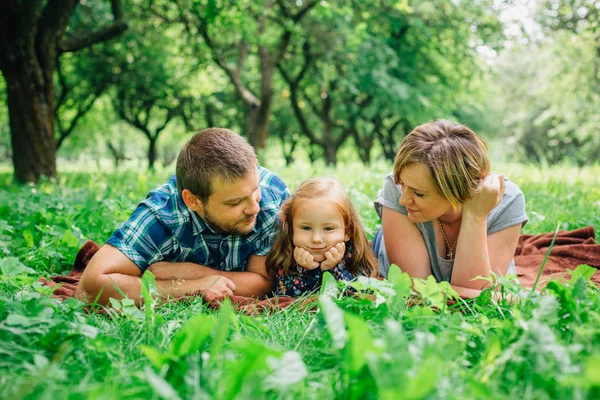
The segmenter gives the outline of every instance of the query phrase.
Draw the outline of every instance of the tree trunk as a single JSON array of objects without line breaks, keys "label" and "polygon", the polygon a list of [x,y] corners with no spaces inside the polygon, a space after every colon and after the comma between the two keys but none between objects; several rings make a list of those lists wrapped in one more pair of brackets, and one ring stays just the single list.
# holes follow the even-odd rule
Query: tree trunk
[{"label": "tree trunk", "polygon": [[370,165],[371,157],[371,152],[372,142],[371,144],[367,143],[362,143],[357,146],[359,157],[365,166],[369,166]]},{"label": "tree trunk", "polygon": [[256,149],[264,149],[266,145],[267,134],[268,130],[269,118],[271,112],[272,94],[267,98],[264,96],[259,106],[249,105],[248,121],[246,127],[246,135],[250,144]]},{"label": "tree trunk", "polygon": [[308,154],[309,160],[312,166],[319,158],[319,155],[316,150],[314,145],[312,143],[310,144],[309,145],[309,149]]},{"label": "tree trunk", "polygon": [[395,157],[395,148],[392,146],[395,145],[385,138],[386,137],[380,136],[380,140],[383,150],[385,158],[391,161],[393,161]]},{"label": "tree trunk", "polygon": [[157,137],[153,138],[149,138],[148,158],[148,166],[149,170],[153,170],[156,159],[156,147]]},{"label": "tree trunk", "polygon": [[116,21],[114,24],[91,31],[86,35],[78,34],[78,38],[61,43],[61,39],[79,0],[42,0],[12,1],[0,1],[0,67],[6,82],[7,88],[15,180],[22,182],[37,182],[41,175],[56,176],[56,145],[54,135],[54,114],[55,110],[54,75],[57,59],[61,52],[74,51],[97,42],[110,38],[126,29],[126,24],[122,20],[120,0],[111,0]]},{"label": "tree trunk", "polygon": [[248,111],[248,118],[246,126],[246,135],[250,144],[257,150],[266,148],[266,142],[268,129],[269,119],[271,113],[273,93],[273,71],[275,67],[267,49],[262,47],[259,51],[261,63],[261,90],[260,101],[257,103],[244,98]]},{"label": "tree trunk", "polygon": [[291,166],[294,161],[294,158],[290,155],[284,155],[285,165],[287,167]]},{"label": "tree trunk", "polygon": [[53,5],[52,9],[41,10],[44,2],[0,2],[0,66],[6,82],[15,180],[19,182],[37,182],[42,175],[51,177],[56,175],[56,151],[54,133],[54,85],[53,76],[56,66],[58,38],[62,35],[69,17],[62,18],[61,12],[65,9],[69,16],[75,5],[75,0]]},{"label": "tree trunk", "polygon": [[282,140],[283,153],[286,165],[286,166],[290,166],[294,161],[295,160],[294,155],[295,149],[298,143],[293,137],[292,139],[292,143],[290,148],[288,152],[285,149],[285,142]]},{"label": "tree trunk", "polygon": [[257,142],[257,136],[258,138],[257,130],[258,108],[260,106],[250,103],[246,103],[247,113],[245,126],[244,133],[250,145],[252,145],[256,149],[258,149]]},{"label": "tree trunk", "polygon": [[[54,86],[53,82],[54,64],[43,66],[38,66],[31,62],[17,62],[12,66],[3,68],[7,89],[14,171],[15,179],[19,182],[37,182],[41,176],[56,177],[56,145],[54,135]],[[13,53],[26,53],[24,49],[15,49]]]},{"label": "tree trunk", "polygon": [[277,61],[273,61],[266,49],[261,49],[262,51],[259,50],[261,61],[261,92],[260,105],[258,106],[254,132],[251,143],[258,149],[264,149],[266,145],[267,134],[273,99],[273,72]]},{"label": "tree trunk", "polygon": [[375,132],[365,132],[362,138],[357,129],[354,121],[349,121],[353,124],[349,129],[354,140],[357,152],[363,164],[367,166],[370,165],[371,157],[371,150],[373,146]]},{"label": "tree trunk", "polygon": [[[211,104],[207,102],[205,106],[205,117],[207,125],[207,127],[215,127],[214,116],[213,118],[214,112],[213,108]],[[199,127],[194,127],[195,131],[197,131]]]},{"label": "tree trunk", "polygon": [[329,142],[328,141],[324,147],[323,145],[325,161],[329,165],[333,165],[334,167],[337,163],[337,153],[338,149],[335,143]]}]

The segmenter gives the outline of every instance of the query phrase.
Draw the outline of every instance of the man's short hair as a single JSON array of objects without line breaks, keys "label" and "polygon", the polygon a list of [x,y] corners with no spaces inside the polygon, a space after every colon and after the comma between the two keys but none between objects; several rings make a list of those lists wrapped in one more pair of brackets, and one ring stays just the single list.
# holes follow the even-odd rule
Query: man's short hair
[{"label": "man's short hair", "polygon": [[212,182],[216,177],[228,183],[245,177],[258,167],[257,157],[252,147],[238,134],[230,130],[222,128],[207,128],[195,134],[180,151],[176,165],[176,181],[179,192],[187,189],[200,199],[201,203],[207,203],[209,197],[212,193]]}]

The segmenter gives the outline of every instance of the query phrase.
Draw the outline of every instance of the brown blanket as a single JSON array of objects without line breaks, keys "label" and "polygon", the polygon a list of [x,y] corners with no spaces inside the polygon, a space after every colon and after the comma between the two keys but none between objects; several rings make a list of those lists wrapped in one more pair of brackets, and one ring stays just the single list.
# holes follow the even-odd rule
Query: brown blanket
[{"label": "brown blanket", "polygon": [[[59,298],[63,300],[74,296],[77,285],[85,268],[95,253],[99,250],[100,246],[94,242],[90,240],[83,245],[76,256],[73,269],[67,276],[53,276],[49,278],[41,278],[39,281],[51,288],[58,286],[53,293],[53,297]],[[300,306],[304,306],[314,302],[317,296],[311,296],[300,300],[290,297],[278,297],[261,300],[252,297],[234,296],[230,300],[236,309],[250,315],[267,311],[275,311],[289,306],[293,304]],[[219,309],[222,301],[207,301],[207,305],[213,309]],[[203,296],[204,291],[197,291],[179,300],[185,300],[194,297]]]},{"label": "brown blanket", "polygon": [[[595,244],[595,232],[593,227],[589,226],[572,231],[560,231],[554,245],[541,277],[540,282],[541,287],[550,279],[565,277],[567,269],[574,269],[581,264],[587,264],[596,268],[600,268],[600,244]],[[536,235],[521,235],[514,257],[518,275],[521,283],[525,287],[532,287],[536,278],[554,234],[547,233]],[[41,282],[50,287],[54,287],[61,284],[54,292],[52,296],[64,299],[74,296],[75,290],[83,271],[92,257],[100,247],[92,241],[88,241],[79,251],[76,257],[73,270],[67,276],[54,276],[47,279],[42,277]],[[239,310],[250,314],[278,310],[294,304],[305,305],[313,303],[317,296],[310,296],[299,301],[290,297],[283,297],[260,300],[254,298],[238,296],[233,296],[231,300],[234,306]],[[600,285],[600,275],[597,271],[592,277],[593,282]],[[221,303],[217,301],[208,302],[209,307],[218,309]],[[203,292],[199,291],[189,297],[202,296]]]},{"label": "brown blanket", "polygon": [[[595,243],[595,231],[593,227],[589,226],[571,231],[559,231],[550,255],[544,267],[540,280],[542,287],[550,280],[567,276],[566,270],[574,270],[578,265],[585,264],[595,268],[600,268],[600,244]],[[514,260],[521,285],[525,287],[532,287],[555,233],[547,233],[536,235],[521,235],[516,250]],[[591,279],[596,285],[600,285],[600,275],[597,270]]]}]

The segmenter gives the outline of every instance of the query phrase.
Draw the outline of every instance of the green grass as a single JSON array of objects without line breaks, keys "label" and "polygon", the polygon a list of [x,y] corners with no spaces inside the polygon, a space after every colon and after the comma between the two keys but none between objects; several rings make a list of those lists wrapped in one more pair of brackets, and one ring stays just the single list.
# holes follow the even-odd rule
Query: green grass
[{"label": "green grass", "polygon": [[[430,284],[428,295],[418,299],[418,306],[408,306],[410,288],[402,275],[392,282],[376,283],[372,290],[383,303],[377,306],[371,300],[322,295],[318,309],[296,308],[256,317],[237,314],[227,307],[220,312],[209,311],[198,299],[185,303],[153,304],[141,311],[125,304],[122,311],[105,314],[86,313],[83,304],[75,300],[60,302],[50,298],[48,289],[36,283],[39,277],[68,272],[79,247],[87,238],[103,243],[149,190],[164,182],[171,172],[163,169],[151,174],[137,170],[114,172],[81,171],[64,169],[56,181],[44,181],[35,186],[14,186],[9,171],[0,175],[0,398],[217,398],[341,398],[486,398],[597,398],[600,394],[600,356],[600,297],[596,288],[586,283],[585,277],[550,285],[545,293],[531,293],[504,281],[505,289],[521,301],[492,301],[489,295],[439,310],[432,306],[440,302],[440,285]],[[590,225],[600,229],[600,166],[577,169],[563,165],[546,168],[511,164],[494,168],[520,185],[526,195],[529,220],[523,233],[551,232],[559,222],[564,230]],[[311,175],[332,175],[343,181],[358,209],[370,237],[380,225],[371,205],[390,165],[382,163],[366,168],[357,163],[330,168],[302,164],[286,168],[275,161],[266,166],[278,171],[292,189]],[[329,293],[337,287],[326,285]]]}]

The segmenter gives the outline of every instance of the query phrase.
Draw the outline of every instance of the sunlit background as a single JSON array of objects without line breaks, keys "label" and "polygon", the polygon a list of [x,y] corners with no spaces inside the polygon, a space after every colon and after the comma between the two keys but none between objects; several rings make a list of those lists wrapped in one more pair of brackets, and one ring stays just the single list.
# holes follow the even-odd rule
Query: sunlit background
[{"label": "sunlit background", "polygon": [[[595,163],[600,152],[600,30],[599,25],[600,0],[549,1],[389,1],[170,1],[125,0],[121,1],[84,1],[60,11],[69,21],[59,39],[53,40],[42,1],[36,18],[16,6],[4,5],[0,51],[0,169],[14,172],[18,181],[30,181],[75,166],[109,169],[126,165],[142,168],[171,165],[189,133],[208,126],[225,126],[243,134],[257,149],[262,159],[276,157],[288,164],[296,162],[332,164],[347,160],[368,163],[392,158],[402,137],[417,125],[436,118],[447,118],[467,124],[488,140],[493,161],[551,165],[564,162],[580,166]],[[104,28],[109,34],[97,35]]]}]

